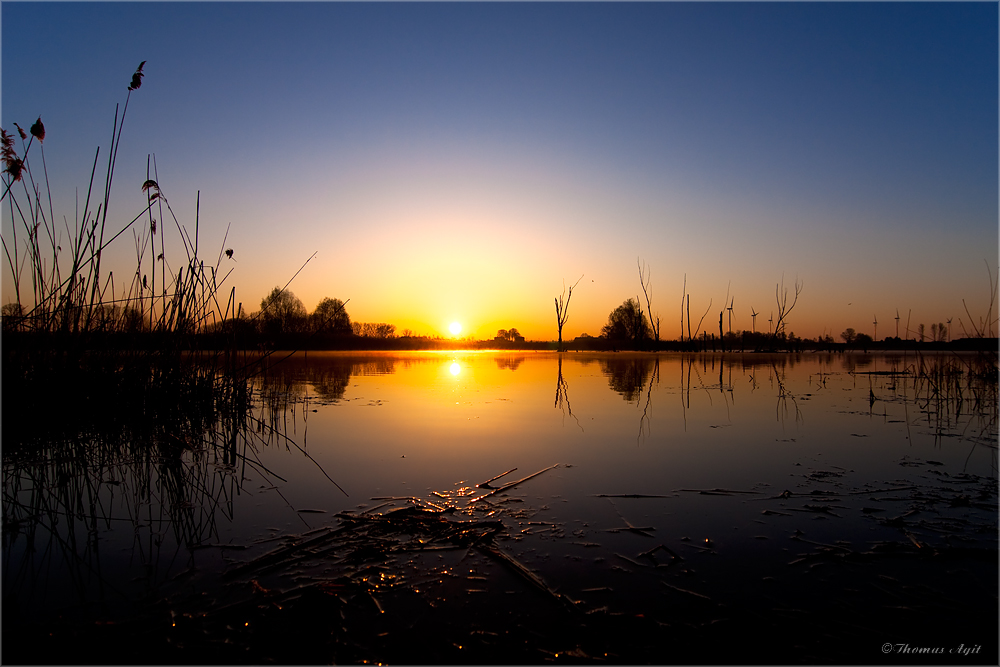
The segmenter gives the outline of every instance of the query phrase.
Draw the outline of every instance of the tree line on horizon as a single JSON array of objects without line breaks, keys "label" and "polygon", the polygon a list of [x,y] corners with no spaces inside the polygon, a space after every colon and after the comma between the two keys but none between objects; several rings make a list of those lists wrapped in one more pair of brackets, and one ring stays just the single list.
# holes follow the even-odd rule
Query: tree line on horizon
[{"label": "tree line on horizon", "polygon": [[[825,333],[813,339],[801,339],[787,328],[789,315],[796,305],[803,288],[803,283],[796,279],[791,298],[783,280],[775,286],[775,310],[770,313],[767,333],[756,330],[757,310],[751,307],[753,325],[750,331],[731,329],[735,301],[728,289],[718,320],[718,335],[702,328],[706,317],[712,312],[712,299],[692,332],[692,321],[686,275],[683,282],[680,315],[680,337],[671,341],[661,340],[661,318],[653,309],[651,295],[651,270],[637,258],[638,274],[646,309],[638,297],[630,297],[611,311],[597,338],[584,334],[573,340],[575,347],[645,350],[658,349],[668,343],[672,348],[679,343],[682,348],[723,350],[748,349],[760,350],[799,349],[805,346],[830,349],[841,347],[865,349],[869,346],[921,343],[951,343],[951,320],[932,324],[928,335],[925,324],[919,324],[916,330],[911,330],[907,319],[904,338],[899,337],[900,315],[896,313],[896,335],[877,340],[878,320],[874,316],[872,337],[849,326],[840,336],[844,343],[839,343],[829,334]],[[980,317],[978,325],[963,301],[972,329],[971,333],[962,328],[966,338],[991,339],[995,337],[994,326],[997,321],[993,308],[998,292],[998,280],[986,264],[990,280],[990,304],[985,317]],[[580,279],[566,290],[565,282],[561,296],[555,298],[556,323],[558,334],[557,346],[560,351],[564,349],[562,330],[568,319],[569,302]],[[728,328],[723,325],[728,311]]]},{"label": "tree line on horizon", "polygon": [[[375,323],[352,321],[346,309],[346,302],[336,298],[324,297],[310,314],[301,300],[290,290],[276,286],[270,293],[261,300],[260,310],[250,314],[245,318],[247,323],[257,323],[249,327],[270,338],[299,334],[317,334],[325,338],[346,339],[351,337],[382,341],[398,338],[409,338],[424,339],[429,337],[416,335],[411,329],[403,329],[397,336],[395,325],[383,322]],[[510,345],[524,344],[525,339],[515,327],[498,330],[493,342]]]},{"label": "tree line on horizon", "polygon": [[[613,349],[628,347],[635,350],[661,348],[661,317],[653,311],[651,292],[651,269],[637,257],[638,276],[646,306],[645,313],[638,297],[630,297],[610,312],[599,338]],[[787,318],[796,305],[803,286],[800,281],[795,280],[792,301],[788,301],[789,294],[783,280],[776,285],[775,294],[778,317],[775,322],[772,314],[769,323],[774,325],[765,338],[763,333],[751,332],[752,344],[755,349],[761,349],[765,346],[773,350],[795,338],[793,332],[786,334]],[[685,273],[681,303],[679,344],[685,345],[685,321],[687,325],[687,347],[698,348],[700,334],[702,348],[706,348],[710,335],[712,340],[712,349],[716,348],[715,335],[701,329],[702,325],[712,306],[712,299],[692,334],[691,328],[690,301]],[[573,291],[583,276],[567,290],[564,284],[563,294],[555,298],[555,305],[558,335],[558,350],[563,351],[562,330],[569,317],[568,310]],[[718,343],[726,350],[727,335],[723,328],[724,314],[729,311],[729,336],[732,337],[732,317],[734,303],[727,288],[726,304],[719,314],[719,328]],[[578,346],[582,341],[591,344],[594,338],[585,335],[573,340]],[[741,349],[746,347],[747,332],[743,331],[740,335]],[[751,308],[755,322],[758,313]]]},{"label": "tree line on horizon", "polygon": [[[584,333],[573,340],[573,348],[649,350],[680,345],[694,349],[797,349],[807,346],[831,349],[838,347],[863,349],[885,343],[921,342],[942,343],[951,341],[950,323],[920,324],[911,332],[915,337],[909,340],[890,336],[880,340],[849,326],[836,340],[831,334],[822,334],[813,339],[797,337],[793,331],[724,330],[723,324],[724,315],[732,306],[720,311],[719,334],[701,330],[707,310],[693,331],[688,317],[689,335],[666,341],[660,337],[658,316],[650,314],[651,306],[648,294],[648,275],[640,270],[647,306],[645,310],[637,297],[630,297],[610,312],[597,337]],[[277,340],[305,335],[349,345],[351,340],[364,339],[375,342],[385,342],[398,338],[431,339],[405,328],[397,334],[397,327],[389,322],[353,322],[343,300],[329,297],[322,298],[313,311],[309,312],[302,301],[289,289],[275,286],[261,301],[259,310],[246,314],[241,308],[234,318],[205,326],[205,334],[234,333],[245,339]],[[95,316],[110,323],[106,330],[124,333],[139,333],[147,329],[143,315],[134,309],[111,305],[99,307]],[[516,328],[499,329],[494,339],[479,342],[497,344],[505,347],[529,344]],[[14,302],[4,305],[1,312],[4,332],[14,330],[24,311]],[[557,322],[559,329],[558,348],[562,349],[561,328],[568,318],[568,307],[575,284],[567,289],[561,304],[556,298]],[[779,323],[784,324],[788,313],[795,304],[802,285],[796,284],[795,297],[791,305],[780,309]],[[690,297],[685,293],[683,304],[687,305]]]},{"label": "tree line on horizon", "polygon": [[[259,332],[270,337],[292,334],[320,334],[333,338],[360,337],[383,340],[395,337],[396,326],[388,323],[352,322],[344,301],[336,298],[323,297],[313,312],[309,313],[300,299],[290,290],[276,286],[270,293],[261,300],[260,310],[249,315],[247,319],[251,322],[257,322]],[[404,329],[403,336],[409,336],[413,333]]]}]

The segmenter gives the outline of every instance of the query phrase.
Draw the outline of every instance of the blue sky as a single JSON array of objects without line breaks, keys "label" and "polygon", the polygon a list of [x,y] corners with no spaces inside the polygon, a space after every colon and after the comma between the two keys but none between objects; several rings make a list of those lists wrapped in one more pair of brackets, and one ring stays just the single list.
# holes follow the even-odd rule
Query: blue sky
[{"label": "blue sky", "polygon": [[805,288],[790,327],[803,336],[866,327],[912,309],[913,323],[966,319],[961,300],[983,312],[989,303],[987,264],[996,272],[998,236],[998,20],[996,3],[129,3],[2,3],[2,124],[9,132],[41,115],[47,127],[46,158],[57,206],[72,221],[74,188],[85,189],[96,146],[107,149],[114,111],[137,64],[146,60],[144,85],[131,98],[116,175],[113,211],[126,221],[142,208],[147,153],[155,153],[161,186],[178,215],[193,224],[196,193],[200,189],[202,239],[215,248],[231,223],[229,243],[236,251],[235,287],[250,308],[274,285],[283,284],[315,250],[319,255],[290,287],[311,310],[323,295],[349,299],[353,319],[390,322],[425,333],[439,333],[454,318],[482,337],[513,325],[534,339],[555,337],[552,298],[583,273],[566,333],[597,333],[611,309],[638,291],[637,256],[652,268],[654,308],[662,313],[665,337],[676,337],[684,275],[697,318],[711,300],[715,321],[727,291],[736,299],[737,327],[750,327],[749,308],[773,311],[775,282],[802,280]]}]

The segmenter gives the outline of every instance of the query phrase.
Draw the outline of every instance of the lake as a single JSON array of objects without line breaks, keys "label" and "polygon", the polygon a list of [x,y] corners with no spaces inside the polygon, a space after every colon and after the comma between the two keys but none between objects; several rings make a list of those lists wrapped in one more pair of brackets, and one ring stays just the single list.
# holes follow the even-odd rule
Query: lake
[{"label": "lake", "polygon": [[[190,419],[139,444],[117,434],[84,433],[4,458],[4,662],[251,662],[529,663],[597,661],[623,663],[910,663],[993,664],[997,663],[997,392],[995,355],[954,354],[686,354],[503,352],[321,353],[293,354],[253,380],[245,415]],[[52,636],[74,648],[39,649]]]}]

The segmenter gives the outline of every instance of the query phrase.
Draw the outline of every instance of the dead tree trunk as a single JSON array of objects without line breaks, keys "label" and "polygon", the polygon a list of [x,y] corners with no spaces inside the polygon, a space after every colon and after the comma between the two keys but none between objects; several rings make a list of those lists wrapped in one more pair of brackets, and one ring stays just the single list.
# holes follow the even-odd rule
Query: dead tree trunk
[{"label": "dead tree trunk", "polygon": [[558,336],[558,351],[563,352],[562,333],[563,328],[568,318],[568,308],[573,290],[583,277],[581,274],[581,278],[569,288],[568,293],[565,287],[565,282],[563,293],[558,297],[554,299],[557,318]]},{"label": "dead tree trunk", "polygon": [[794,284],[794,293],[793,302],[789,305],[787,302],[788,290],[784,287],[783,278],[780,285],[776,284],[776,300],[778,312],[778,318],[774,325],[773,340],[773,345],[776,346],[778,337],[783,333],[786,324],[785,320],[796,304],[802,289],[802,283],[796,280]]},{"label": "dead tree trunk", "polygon": [[[680,322],[680,342],[683,343],[684,341],[684,327],[685,317],[684,313],[685,309],[686,291],[686,273],[684,276],[684,282],[682,288],[681,313]],[[690,324],[688,328],[690,329]]]},{"label": "dead tree trunk", "polygon": [[647,270],[644,263],[640,265],[637,257],[637,266],[639,270],[640,283],[642,287],[647,305],[647,315],[654,338],[655,342],[655,347],[659,349],[660,335],[660,319],[658,315],[654,318],[651,307],[651,300],[649,294],[649,289],[651,278],[651,271]]},{"label": "dead tree trunk", "polygon": [[689,343],[692,339],[690,321],[690,298],[687,294],[687,321],[688,337]]}]

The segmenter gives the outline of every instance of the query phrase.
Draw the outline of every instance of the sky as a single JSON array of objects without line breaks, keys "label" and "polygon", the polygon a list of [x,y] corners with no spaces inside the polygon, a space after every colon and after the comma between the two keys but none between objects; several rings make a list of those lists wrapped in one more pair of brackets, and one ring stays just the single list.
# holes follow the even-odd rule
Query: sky
[{"label": "sky", "polygon": [[[768,330],[768,316],[776,317],[776,286],[803,286],[787,327],[800,337],[835,336],[848,327],[882,338],[917,326],[952,320],[953,337],[988,311],[998,258],[998,5],[990,2],[796,3],[577,3],[5,2],[0,7],[2,26],[0,121],[8,133],[41,117],[47,130],[43,149],[56,218],[71,228],[99,146],[106,157],[115,116],[137,64],[145,60],[143,86],[131,94],[118,155],[109,216],[121,228],[144,209],[147,156],[154,156],[160,189],[189,233],[197,218],[202,251],[211,265],[224,247],[235,251],[220,264],[244,309],[254,311],[271,288],[284,285],[314,255],[289,286],[310,312],[324,296],[345,300],[352,321],[391,323],[418,334],[448,336],[452,321],[478,339],[515,326],[528,339],[556,339],[555,297],[575,282],[563,339],[599,332],[611,311],[629,297],[643,298],[637,263],[648,267],[652,311],[660,317],[662,339],[677,339],[685,284],[694,328],[707,310],[701,330],[718,331],[718,314],[732,301],[732,329]],[[127,233],[106,260],[127,275],[135,270],[135,243]],[[3,267],[3,302],[11,301],[10,268]],[[183,251],[167,246],[169,266],[179,267]],[[4,201],[3,234],[10,241],[11,217]]]}]

